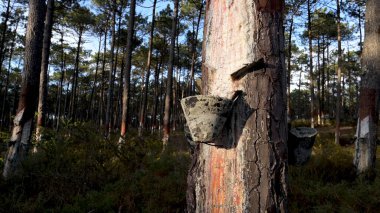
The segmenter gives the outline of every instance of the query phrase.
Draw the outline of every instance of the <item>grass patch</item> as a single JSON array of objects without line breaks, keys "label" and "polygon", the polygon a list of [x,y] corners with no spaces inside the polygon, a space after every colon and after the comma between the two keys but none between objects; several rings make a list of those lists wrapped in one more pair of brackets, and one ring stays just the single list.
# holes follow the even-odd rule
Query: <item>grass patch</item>
[{"label": "grass patch", "polygon": [[[342,147],[334,144],[334,136],[331,132],[319,135],[313,149],[313,154],[311,160],[305,165],[300,167],[294,166],[290,166],[289,171],[289,212],[340,212],[344,213],[349,212],[380,212],[380,191],[378,190],[380,186],[380,180],[377,176],[373,182],[369,182],[357,179],[353,162],[354,146]],[[378,165],[376,171],[379,175],[380,168]]]},{"label": "grass patch", "polygon": [[10,212],[116,212],[175,212],[182,212],[186,206],[185,196],[186,188],[186,178],[189,161],[189,154],[174,147],[169,147],[166,153],[161,154],[162,145],[160,139],[156,136],[142,138],[134,137],[134,132],[129,136],[125,145],[119,150],[115,139],[106,140],[99,136],[97,129],[89,124],[76,124],[65,127],[57,134],[46,130],[44,140],[39,146],[39,153],[29,155],[22,165],[24,172],[8,180],[0,179],[0,209]]},{"label": "grass patch", "polygon": [[[148,136],[140,139],[134,131],[128,134],[126,145],[119,149],[116,143],[118,139],[117,135],[112,136],[110,140],[105,140],[94,126],[87,124],[75,123],[64,126],[59,133],[46,129],[43,142],[39,146],[39,153],[30,155],[23,163],[23,172],[8,180],[0,179],[0,212],[133,212],[184,212],[186,208],[186,179],[190,158],[186,143],[182,141],[183,137],[180,133],[174,133],[172,142],[164,153],[161,153],[162,145],[159,135]],[[353,146],[340,147],[334,144],[334,134],[332,129],[325,129],[320,131],[313,149],[313,154],[309,162],[303,166],[289,166],[289,212],[380,212],[380,179],[376,178],[373,182],[366,182],[356,178],[355,171],[352,164],[354,150]],[[345,134],[352,135],[355,129],[351,129]],[[378,165],[376,170],[379,175],[380,168]],[[6,135],[4,141],[10,136]]]}]

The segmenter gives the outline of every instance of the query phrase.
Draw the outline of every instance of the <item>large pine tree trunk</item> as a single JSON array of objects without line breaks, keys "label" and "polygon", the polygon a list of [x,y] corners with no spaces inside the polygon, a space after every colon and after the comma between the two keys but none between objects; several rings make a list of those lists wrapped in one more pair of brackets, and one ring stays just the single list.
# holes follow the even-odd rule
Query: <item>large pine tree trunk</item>
[{"label": "large pine tree trunk", "polygon": [[21,93],[19,99],[17,112],[14,121],[14,125],[4,166],[3,175],[6,178],[13,174],[20,162],[27,153],[29,149],[34,114],[37,106],[37,100],[39,85],[39,76],[41,68],[42,48],[43,35],[45,12],[45,0],[29,0],[29,14],[25,43],[24,70],[22,81]]},{"label": "large pine tree trunk", "polygon": [[362,67],[365,72],[365,76],[363,78],[361,83],[360,96],[359,117],[357,127],[357,135],[355,157],[354,161],[358,174],[369,172],[374,170],[375,166],[376,151],[377,129],[379,107],[380,85],[380,37],[379,33],[380,25],[380,2],[377,0],[368,0],[366,8],[366,20],[364,45],[362,57]]},{"label": "large pine tree trunk", "polygon": [[[187,196],[188,212],[287,212],[287,149],[286,144],[287,136],[286,113],[286,77],[284,51],[283,15],[284,1],[280,0],[265,1],[259,0],[237,0],[233,1],[208,1],[206,7],[206,15],[203,48],[203,94],[231,98],[237,90],[242,90],[243,94],[236,102],[221,136],[212,142],[220,146],[213,146],[206,144],[197,145],[196,150],[191,167],[189,171]],[[265,67],[256,72],[248,74],[240,80],[233,81],[230,75],[241,68],[261,59],[265,60]]]},{"label": "large pine tree trunk", "polygon": [[40,141],[42,136],[42,128],[44,125],[46,114],[46,103],[48,92],[48,69],[50,49],[53,22],[54,4],[54,0],[48,0],[45,21],[45,25],[43,39],[42,60],[40,78],[39,94],[38,111],[37,121],[36,136],[37,141]]}]

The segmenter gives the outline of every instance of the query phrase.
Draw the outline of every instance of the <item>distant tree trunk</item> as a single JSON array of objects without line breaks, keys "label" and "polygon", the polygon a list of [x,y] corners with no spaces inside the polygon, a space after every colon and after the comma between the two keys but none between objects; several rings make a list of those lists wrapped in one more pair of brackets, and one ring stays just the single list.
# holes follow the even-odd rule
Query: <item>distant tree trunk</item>
[{"label": "distant tree trunk", "polygon": [[317,125],[321,125],[321,107],[320,109],[321,103],[321,74],[320,57],[320,37],[319,35],[317,38],[317,77],[317,92],[316,99],[317,117]]},{"label": "distant tree trunk", "polygon": [[136,0],[131,0],[130,3],[130,11],[128,23],[127,47],[126,65],[126,69],[124,75],[125,83],[123,86],[123,94],[122,115],[121,126],[119,144],[121,144],[125,143],[125,140],[127,128],[127,122],[128,112],[130,93],[130,78],[132,62],[132,54],[133,52],[132,45],[134,33],[135,18]]},{"label": "distant tree trunk", "polygon": [[114,79],[114,71],[115,67],[114,58],[115,54],[114,53],[116,37],[116,31],[115,27],[116,23],[116,0],[113,0],[112,7],[113,7],[111,28],[111,44],[110,55],[111,53],[110,59],[110,69],[108,79],[108,89],[107,102],[106,109],[105,130],[105,134],[107,138],[109,138],[111,133],[112,127],[113,107],[113,99]]},{"label": "distant tree trunk", "polygon": [[34,114],[37,106],[37,99],[35,98],[38,94],[39,84],[39,76],[41,69],[42,47],[45,12],[45,0],[29,0],[29,9],[28,22],[25,41],[24,72],[23,76],[20,96],[18,106],[17,113],[14,119],[14,124],[6,158],[3,172],[3,176],[7,178],[15,172],[20,162],[26,155],[29,149]]},{"label": "distant tree trunk", "polygon": [[[62,31],[61,34],[61,40],[60,38],[61,46],[61,71],[60,78],[57,95],[57,102],[56,100],[57,105],[56,114],[57,118],[56,123],[56,131],[60,130],[59,129],[59,125],[61,117],[61,102],[63,90],[63,83],[65,75],[65,56],[63,40],[64,42],[64,35]],[[65,106],[64,107],[65,109]]]},{"label": "distant tree trunk", "polygon": [[[105,79],[105,70],[107,46],[107,40],[108,32],[108,28],[106,27],[104,31],[105,32],[104,37],[104,42],[103,46],[104,46],[102,62],[102,73],[101,84],[101,88],[99,100],[99,123],[101,127],[104,123],[104,93],[105,87],[104,83]],[[108,21],[106,25],[106,26],[108,25]]]},{"label": "distant tree trunk", "polygon": [[143,103],[140,112],[140,114],[138,134],[140,137],[142,134],[142,132],[145,127],[146,113],[147,108],[148,90],[150,74],[151,62],[153,47],[153,40],[155,24],[155,13],[157,0],[153,1],[152,17],[150,33],[149,47],[147,60],[146,71],[145,83],[144,90]]},{"label": "distant tree trunk", "polygon": [[89,104],[90,104],[87,116],[87,119],[89,119],[91,114],[91,119],[94,119],[94,95],[96,91],[96,86],[97,82],[98,74],[100,59],[100,55],[102,39],[102,35],[100,35],[99,40],[98,50],[96,58],[96,64],[95,71],[94,82],[91,91]]},{"label": "distant tree trunk", "polygon": [[325,78],[326,80],[325,75],[326,64],[325,61],[325,53],[326,45],[325,38],[323,35],[322,48],[322,70],[321,68],[322,73],[322,77],[321,92],[321,117],[322,125],[326,124],[325,123],[325,84],[326,86]]},{"label": "distant tree trunk", "polygon": [[157,66],[155,72],[155,81],[154,86],[155,84],[154,93],[154,103],[153,118],[152,116],[153,121],[152,128],[152,132],[156,131],[158,129],[159,123],[157,118],[159,102],[160,93],[159,88],[159,80],[160,72],[162,64],[162,60],[163,56],[161,54],[160,59],[160,60],[161,61],[157,62]]},{"label": "distant tree trunk", "polygon": [[[10,12],[11,8],[10,6],[11,0],[8,0],[6,10],[4,16],[4,28],[2,30],[0,44],[0,76],[2,72],[2,66],[4,58],[4,46],[6,41],[6,37],[8,25],[8,21],[10,17]],[[0,86],[1,88],[1,83]]]},{"label": "distant tree trunk", "polygon": [[336,124],[335,135],[335,143],[339,145],[340,131],[340,119],[342,102],[341,93],[341,73],[342,59],[341,40],[341,30],[340,21],[341,23],[340,16],[340,0],[336,0],[337,8],[337,31],[338,51],[338,64],[336,73],[337,75],[337,95],[335,119]]},{"label": "distant tree trunk", "polygon": [[292,38],[294,19],[294,15],[293,12],[290,21],[289,31],[288,46],[288,54],[287,63],[288,67],[287,72],[288,70],[287,77],[287,114],[290,118],[291,116],[291,112],[290,103],[291,99],[290,97],[291,89],[290,91],[291,85],[291,67],[292,49]]},{"label": "distant tree trunk", "polygon": [[309,61],[310,89],[310,97],[311,95],[310,104],[310,122],[311,128],[314,128],[314,98],[315,100],[314,93],[314,83],[313,64],[313,56],[312,37],[311,17],[311,4],[310,0],[308,0],[308,4],[307,8],[308,12],[308,29],[309,49]]},{"label": "distant tree trunk", "polygon": [[83,32],[83,28],[81,26],[78,32],[78,40],[77,44],[75,62],[74,69],[74,73],[72,86],[71,93],[72,91],[71,101],[70,116],[73,121],[77,120],[76,119],[77,103],[77,89],[78,85],[79,69],[79,65],[81,46]]},{"label": "distant tree trunk", "polygon": [[362,79],[360,91],[360,96],[359,117],[357,127],[357,139],[355,143],[355,157],[354,161],[358,174],[374,172],[375,166],[376,153],[377,131],[377,127],[379,116],[380,79],[380,38],[379,34],[380,24],[380,2],[377,0],[368,0],[366,7],[366,17],[365,32],[364,45],[362,57],[362,65],[365,75]]},{"label": "distant tree trunk", "polygon": [[19,21],[18,19],[15,25],[17,25],[16,26],[13,32],[15,36],[13,37],[11,45],[9,57],[8,62],[8,67],[6,76],[6,80],[5,84],[4,93],[3,97],[1,114],[0,121],[0,128],[3,127],[4,127],[5,121],[5,107],[8,102],[7,99],[8,95],[10,72],[11,72],[13,55],[15,47],[18,27]]},{"label": "distant tree trunk", "polygon": [[[48,70],[50,50],[52,31],[53,24],[54,4],[54,0],[47,0],[47,7],[45,20],[45,24],[43,38],[43,42],[42,57],[40,77],[39,93],[38,112],[37,120],[36,137],[37,142],[41,141],[42,133],[42,129],[45,125],[46,109],[46,103],[48,92]],[[38,151],[35,148],[34,151]]]},{"label": "distant tree trunk", "polygon": [[190,79],[188,85],[188,92],[189,96],[193,95],[194,93],[194,83],[195,65],[197,56],[197,52],[196,50],[198,43],[198,33],[203,10],[204,4],[203,0],[202,1],[199,10],[198,18],[197,23],[194,39],[194,40],[192,43],[192,58],[190,72]]},{"label": "distant tree trunk", "polygon": [[178,9],[179,5],[179,0],[174,0],[174,8],[172,20],[171,42],[170,48],[169,51],[169,59],[167,79],[166,93],[165,100],[165,106],[163,124],[163,147],[164,151],[168,143],[170,134],[171,113],[172,107],[172,95],[173,73],[174,61],[175,47],[177,28]]},{"label": "distant tree trunk", "polygon": [[[246,0],[236,1],[208,1],[206,7],[206,13],[203,49],[203,85],[202,89],[205,95],[217,96],[231,99],[237,90],[242,90],[244,94],[236,100],[222,134],[213,141],[216,146],[201,143],[197,145],[189,172],[187,198],[188,212],[287,212],[287,149],[286,142],[287,138],[286,111],[286,73],[285,69],[283,19],[284,1],[280,0],[264,1]],[[264,59],[265,66],[256,73],[251,73],[239,80],[232,80],[230,74],[248,64],[252,63]]]}]

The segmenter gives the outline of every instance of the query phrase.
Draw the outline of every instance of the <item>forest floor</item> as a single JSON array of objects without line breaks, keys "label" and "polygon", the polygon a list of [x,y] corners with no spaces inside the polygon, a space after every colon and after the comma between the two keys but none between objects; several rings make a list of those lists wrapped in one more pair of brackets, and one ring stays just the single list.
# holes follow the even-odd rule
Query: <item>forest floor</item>
[{"label": "forest floor", "polygon": [[[166,151],[162,153],[162,146],[159,135],[151,135],[143,138],[137,137],[135,132],[129,133],[126,145],[119,149],[116,143],[117,137],[106,140],[101,137],[95,127],[89,124],[68,124],[58,133],[46,129],[44,142],[39,145],[39,153],[30,155],[21,165],[23,169],[15,176],[7,180],[0,178],[0,212],[183,212],[186,207],[186,179],[190,158],[189,148],[182,132],[175,132]],[[380,212],[380,167],[378,163],[376,170],[378,177],[370,182],[362,178],[356,178],[353,162],[354,145],[349,143],[342,146],[334,144],[334,127],[321,127],[314,146],[312,156],[309,162],[302,166],[289,166],[289,212]],[[5,151],[9,133],[0,132],[0,170],[2,170]],[[355,131],[353,127],[346,126],[342,129],[342,138],[348,142],[352,141]],[[379,148],[376,157],[380,158]]]}]

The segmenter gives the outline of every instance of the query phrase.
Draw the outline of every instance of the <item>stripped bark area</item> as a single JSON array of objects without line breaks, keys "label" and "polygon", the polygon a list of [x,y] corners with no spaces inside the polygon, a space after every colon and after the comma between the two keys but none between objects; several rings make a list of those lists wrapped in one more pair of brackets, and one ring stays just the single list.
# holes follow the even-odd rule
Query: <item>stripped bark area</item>
[{"label": "stripped bark area", "polygon": [[[286,73],[284,69],[284,37],[282,23],[282,8],[269,11],[260,9],[260,0],[239,0],[231,1],[215,0],[207,1],[203,49],[203,94],[231,98],[235,92],[239,90],[243,91],[243,95],[238,98],[232,110],[230,117],[225,126],[222,135],[213,142],[216,146],[201,144],[197,145],[189,173],[187,197],[188,212],[287,212],[287,151],[286,144],[287,136],[286,113]],[[262,72],[248,73],[239,80],[233,81],[230,75],[242,67],[255,61],[259,61],[262,57],[266,65]],[[271,1],[278,5],[283,5],[283,1]]]},{"label": "stripped bark area", "polygon": [[376,0],[368,0],[366,7],[366,16],[365,37],[362,58],[362,66],[365,72],[365,76],[362,78],[360,94],[359,117],[357,127],[357,139],[355,143],[356,148],[354,162],[358,174],[370,174],[369,178],[374,178],[371,174],[374,170],[375,166],[376,151],[377,133],[377,127],[379,116],[380,77],[380,16],[378,15],[380,12],[380,2]]},{"label": "stripped bark area", "polygon": [[29,149],[34,114],[36,110],[38,99],[34,98],[38,96],[39,86],[39,76],[41,68],[41,60],[43,35],[45,12],[45,0],[29,0],[29,15],[25,43],[24,71],[23,72],[22,84],[17,113],[14,120],[14,125],[6,158],[3,172],[3,176],[7,178],[15,173],[21,161],[26,155]]}]

